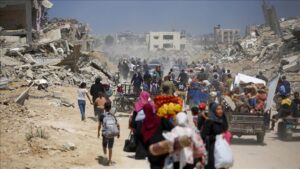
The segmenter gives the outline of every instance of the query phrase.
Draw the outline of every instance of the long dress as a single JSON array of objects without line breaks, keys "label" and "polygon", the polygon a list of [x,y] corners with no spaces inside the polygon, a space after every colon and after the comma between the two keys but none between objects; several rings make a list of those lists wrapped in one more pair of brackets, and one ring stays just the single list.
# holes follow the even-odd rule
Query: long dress
[{"label": "long dress", "polygon": [[205,169],[215,169],[214,164],[214,150],[216,138],[216,135],[220,134],[226,131],[228,127],[227,123],[217,122],[219,121],[213,121],[209,119],[210,120],[206,120],[201,134],[202,138],[205,142],[206,146],[206,149],[208,153],[208,163],[205,167]]},{"label": "long dress", "polygon": [[149,159],[150,164],[150,168],[153,169],[162,169],[164,166],[165,159],[168,155],[168,154],[156,156],[154,156],[149,153],[149,149],[150,145],[161,141],[166,139],[162,135],[164,131],[171,131],[173,127],[173,126],[167,119],[161,118],[160,123],[160,124],[152,138],[151,138],[145,143],[143,142],[143,138],[140,138],[143,143],[144,146],[147,151],[148,161]]},{"label": "long dress", "polygon": [[134,135],[136,146],[135,159],[145,159],[147,157],[147,153],[140,139],[142,137],[141,134],[142,121],[135,121],[137,114],[137,112],[134,112],[132,118],[133,119],[131,123],[131,128],[135,129],[134,130]]}]

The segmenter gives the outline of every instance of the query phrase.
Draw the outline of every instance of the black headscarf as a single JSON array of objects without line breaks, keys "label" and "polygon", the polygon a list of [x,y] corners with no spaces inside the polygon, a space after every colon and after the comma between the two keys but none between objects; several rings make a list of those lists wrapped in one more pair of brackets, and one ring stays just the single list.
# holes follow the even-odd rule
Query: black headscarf
[{"label": "black headscarf", "polygon": [[223,109],[223,106],[219,104],[213,104],[212,107],[212,112],[209,117],[210,120],[213,121],[220,123],[221,123],[226,126],[227,129],[228,125],[227,119],[224,113],[222,116],[223,117],[218,117],[216,114],[216,110],[218,106],[222,106]]}]

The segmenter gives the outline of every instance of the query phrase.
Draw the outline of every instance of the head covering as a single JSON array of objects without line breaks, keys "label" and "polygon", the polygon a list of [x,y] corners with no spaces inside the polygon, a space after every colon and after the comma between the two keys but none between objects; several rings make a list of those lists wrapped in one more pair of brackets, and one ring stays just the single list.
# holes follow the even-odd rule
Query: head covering
[{"label": "head covering", "polygon": [[95,79],[95,83],[98,84],[101,82],[102,78],[100,76]]},{"label": "head covering", "polygon": [[206,103],[202,102],[201,102],[198,107],[200,110],[205,110],[206,108]]},{"label": "head covering", "polygon": [[179,126],[184,127],[188,126],[188,117],[186,113],[182,112],[181,112],[177,114],[176,117],[176,124]]},{"label": "head covering", "polygon": [[219,105],[220,107],[220,104],[213,104],[211,109],[212,111],[212,112],[209,117],[210,120],[221,123],[227,124],[227,120],[224,114],[223,115],[222,117],[218,117],[216,114],[216,110]]},{"label": "head covering", "polygon": [[143,138],[144,143],[146,143],[155,133],[160,124],[160,119],[154,112],[153,106],[150,104],[146,104],[143,109],[145,114],[145,118],[142,125],[141,131]]},{"label": "head covering", "polygon": [[137,102],[135,103],[134,107],[134,111],[138,112],[142,109],[143,109],[144,106],[148,103],[149,103],[150,94],[148,92],[144,91],[143,90],[140,94],[140,95]]}]

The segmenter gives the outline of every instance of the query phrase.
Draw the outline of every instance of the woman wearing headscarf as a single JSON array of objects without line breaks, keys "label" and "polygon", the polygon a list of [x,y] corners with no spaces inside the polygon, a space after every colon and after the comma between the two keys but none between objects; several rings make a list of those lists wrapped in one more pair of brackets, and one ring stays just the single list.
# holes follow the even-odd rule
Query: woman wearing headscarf
[{"label": "woman wearing headscarf", "polygon": [[153,169],[163,169],[165,160],[168,155],[169,154],[166,154],[155,156],[150,153],[149,150],[150,145],[157,143],[163,140],[165,140],[163,136],[163,132],[166,131],[171,131],[173,127],[172,125],[167,119],[158,117],[154,112],[154,110],[153,106],[149,103],[144,106],[144,108],[145,118],[142,125],[141,131],[141,135],[142,137],[140,139],[148,153],[147,152],[148,158],[148,160],[150,164],[150,168]]},{"label": "woman wearing headscarf", "polygon": [[216,136],[223,133],[227,131],[228,127],[227,119],[226,118],[223,110],[223,106],[219,104],[217,104],[212,106],[212,113],[210,114],[209,119],[205,121],[204,127],[202,132],[201,135],[206,144],[206,149],[208,153],[208,163],[205,167],[205,169],[215,169],[214,164],[215,161],[214,156],[214,150],[216,138]]},{"label": "woman wearing headscarf", "polygon": [[143,120],[145,119],[144,106],[148,104],[154,109],[154,103],[151,101],[149,92],[143,91],[140,94],[140,95],[137,102],[135,103],[134,108],[133,115],[131,121],[130,126],[133,130],[136,143],[137,147],[136,150],[135,159],[145,159],[147,154],[146,155],[146,151],[142,145],[139,138],[141,137],[141,131]]}]

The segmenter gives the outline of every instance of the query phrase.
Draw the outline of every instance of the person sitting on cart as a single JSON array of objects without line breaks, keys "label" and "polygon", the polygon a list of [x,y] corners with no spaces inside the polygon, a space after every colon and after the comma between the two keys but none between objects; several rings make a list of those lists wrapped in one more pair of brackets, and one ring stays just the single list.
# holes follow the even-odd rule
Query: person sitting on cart
[{"label": "person sitting on cart", "polygon": [[248,105],[249,105],[251,109],[251,113],[253,113],[257,104],[257,100],[256,98],[257,92],[256,88],[253,84],[251,85],[250,85],[246,88],[248,88],[246,96],[247,96],[248,101]]},{"label": "person sitting on cart", "polygon": [[256,97],[257,102],[255,110],[256,109],[258,111],[263,111],[265,106],[265,102],[267,99],[267,93],[266,89],[262,88],[258,90]]},{"label": "person sitting on cart", "polygon": [[292,102],[289,98],[288,95],[281,95],[279,99],[280,100],[281,100],[279,108],[277,111],[278,111],[278,113],[272,116],[272,119],[271,130],[274,130],[275,124],[279,118],[284,118],[290,115],[291,115],[291,108]]},{"label": "person sitting on cart", "polygon": [[292,101],[292,105],[291,110],[293,117],[300,117],[300,101],[299,92],[294,92],[294,99]]}]

